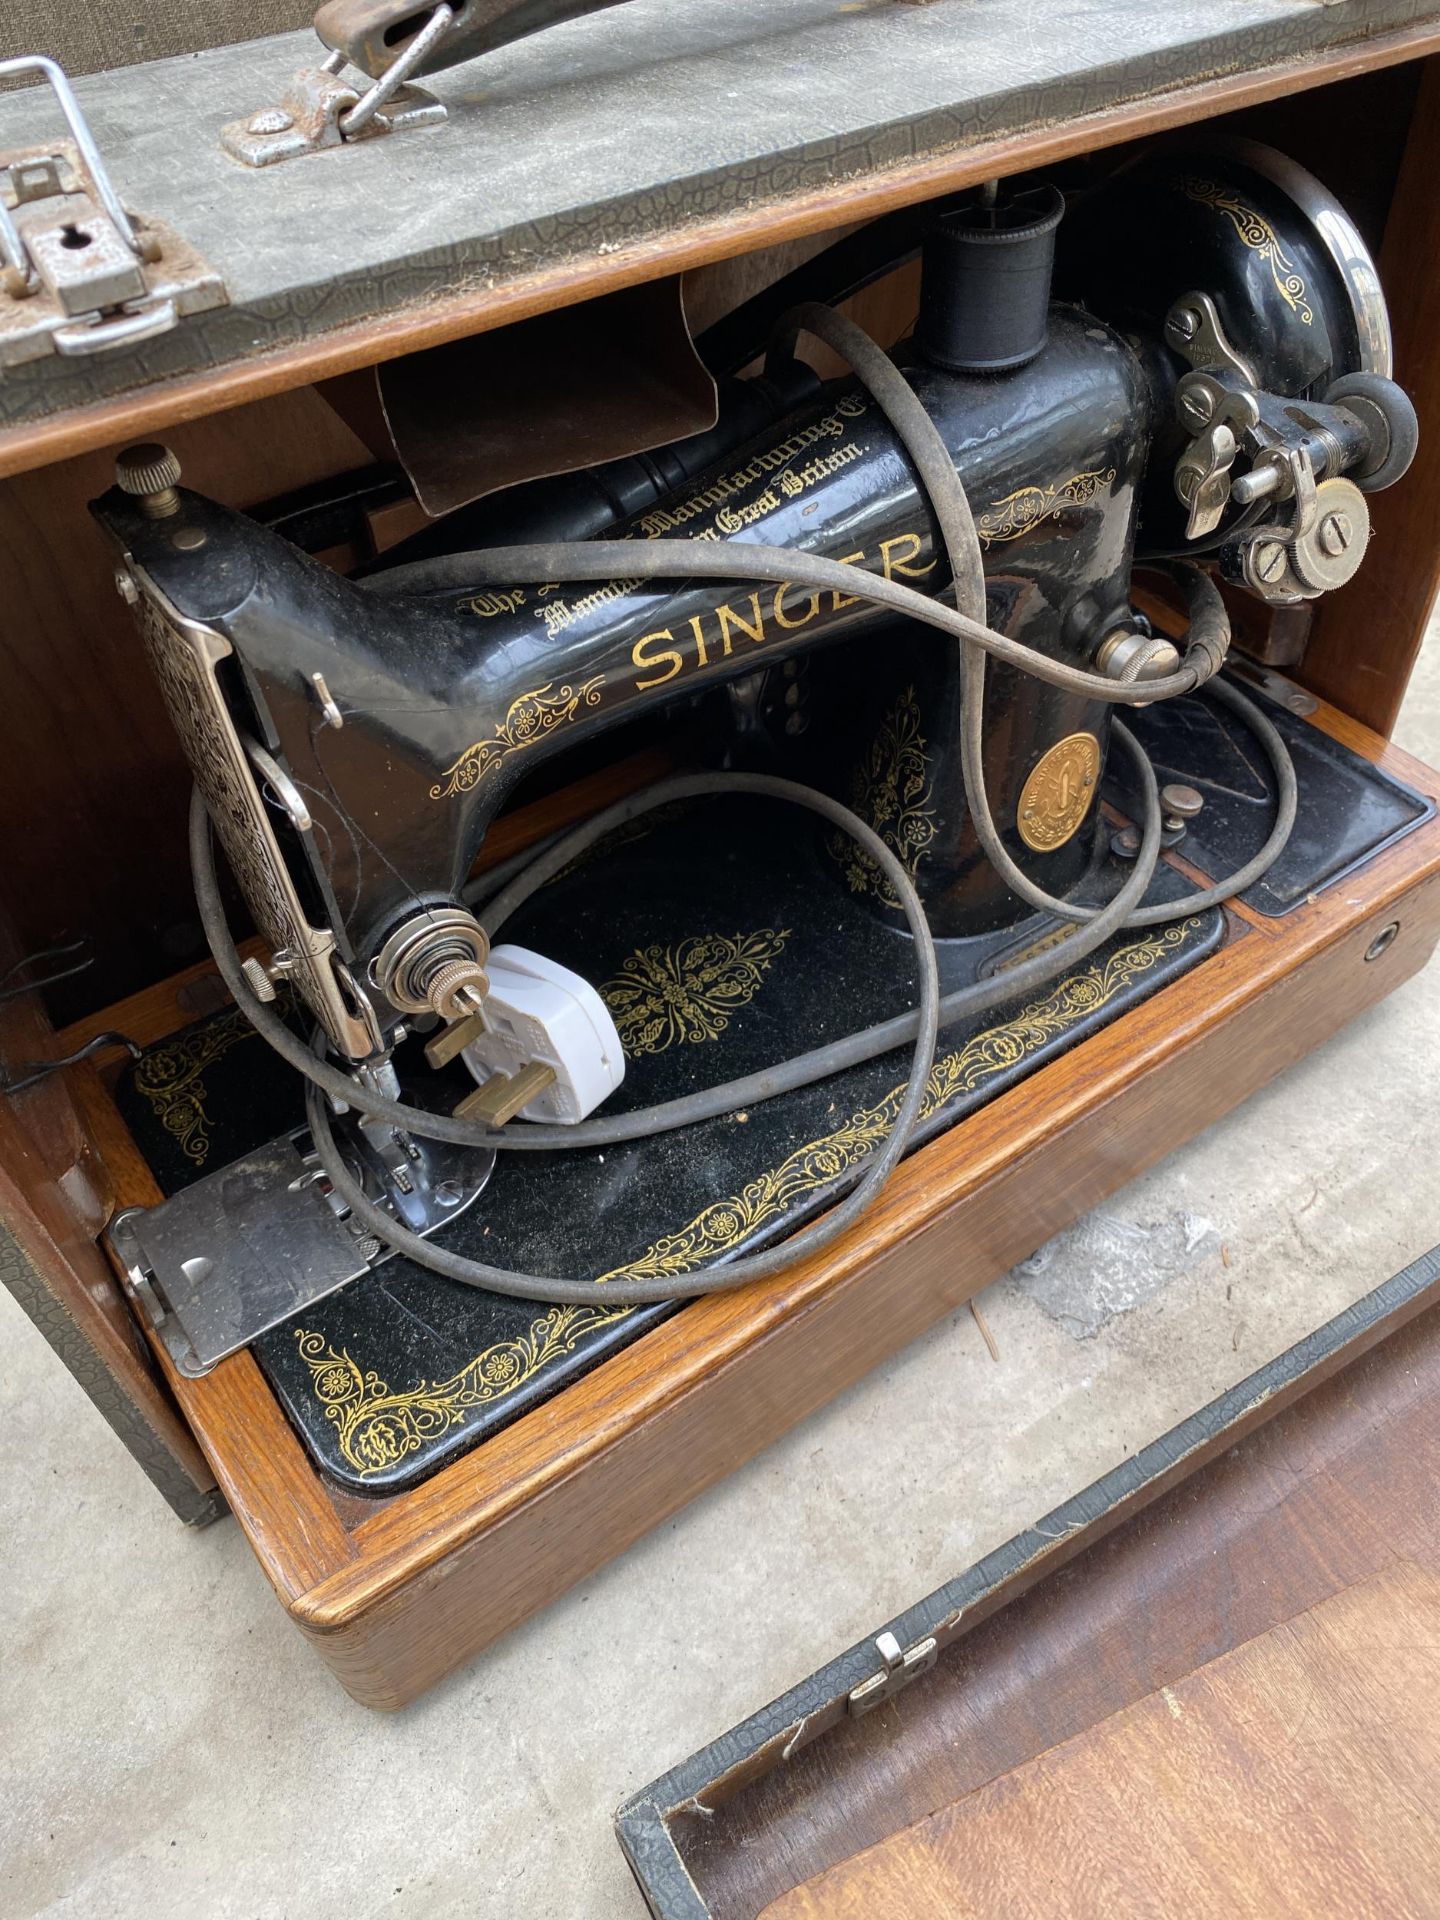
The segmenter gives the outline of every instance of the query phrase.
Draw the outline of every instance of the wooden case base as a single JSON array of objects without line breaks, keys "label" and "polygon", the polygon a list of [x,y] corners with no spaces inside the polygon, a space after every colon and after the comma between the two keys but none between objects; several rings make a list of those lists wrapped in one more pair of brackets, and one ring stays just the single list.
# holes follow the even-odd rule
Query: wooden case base
[{"label": "wooden case base", "polygon": [[[1423,966],[1440,936],[1440,818],[1434,818],[1280,920],[1232,909],[1225,946],[1186,975],[910,1158],[859,1228],[822,1256],[736,1295],[699,1300],[415,1489],[376,1501],[341,1492],[316,1473],[253,1358],[242,1352],[199,1381],[176,1376],[158,1345],[155,1357],[283,1605],[353,1697],[371,1706],[397,1708],[598,1567],[1114,1191],[1206,1127]],[[149,1204],[158,1192],[97,1073],[87,1073],[85,1101],[122,1204]],[[150,1040],[185,1021],[173,982],[69,1030],[69,1042],[113,1026]],[[1331,708],[1321,707],[1314,723],[1431,797],[1440,778]]]}]

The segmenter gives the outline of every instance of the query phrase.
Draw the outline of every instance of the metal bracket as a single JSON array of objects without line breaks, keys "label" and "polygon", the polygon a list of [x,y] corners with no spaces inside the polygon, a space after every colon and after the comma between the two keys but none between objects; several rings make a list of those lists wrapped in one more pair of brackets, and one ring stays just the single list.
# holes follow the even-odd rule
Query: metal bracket
[{"label": "metal bracket", "polygon": [[847,1708],[851,1717],[861,1717],[895,1696],[921,1674],[933,1668],[938,1658],[939,1645],[936,1637],[931,1635],[902,1650],[894,1634],[887,1631],[876,1637],[875,1646],[884,1664],[882,1670],[857,1686],[848,1695]]},{"label": "metal bracket", "polygon": [[384,1255],[378,1243],[342,1220],[319,1185],[317,1163],[305,1159],[294,1137],[286,1134],[186,1188],[154,1208],[124,1211],[113,1220],[107,1236],[122,1265],[127,1290],[183,1375],[200,1378],[228,1355],[293,1313],[339,1289]]},{"label": "metal bracket", "polygon": [[131,215],[120,200],[65,72],[53,61],[38,54],[0,62],[0,78],[36,74],[47,80],[66,119],[70,139],[0,155],[0,369],[50,355],[83,356],[146,339],[172,329],[181,315],[220,306],[228,299],[222,278],[166,223]]},{"label": "metal bracket", "polygon": [[347,61],[344,52],[332,52],[319,67],[298,70],[277,105],[224,125],[220,137],[221,149],[245,165],[256,168],[357,140],[447,120],[447,108],[427,90],[405,84],[455,20],[456,8],[443,1],[386,72],[363,92],[342,77]]},{"label": "metal bracket", "polygon": [[1286,488],[1294,509],[1290,521],[1278,520],[1248,529],[1221,557],[1222,571],[1274,606],[1294,606],[1341,586],[1353,576],[1363,558],[1371,531],[1366,498],[1351,480],[1338,476],[1318,482],[1308,450],[1303,447],[1277,449],[1273,459],[1284,467]]},{"label": "metal bracket", "polygon": [[1167,313],[1163,329],[1166,343],[1194,369],[1224,372],[1245,387],[1254,388],[1258,383],[1253,369],[1227,337],[1213,298],[1203,292],[1192,291],[1181,296]]},{"label": "metal bracket", "polygon": [[[266,1331],[395,1256],[348,1212],[328,1184],[307,1134],[303,1128],[276,1138],[152,1208],[126,1210],[113,1219],[107,1236],[122,1266],[126,1291],[184,1376],[201,1377]],[[411,1229],[423,1234],[463,1213],[485,1186],[495,1154],[417,1143],[404,1187],[395,1185],[373,1151],[373,1142],[363,1141],[362,1168],[367,1189],[378,1190]]]}]

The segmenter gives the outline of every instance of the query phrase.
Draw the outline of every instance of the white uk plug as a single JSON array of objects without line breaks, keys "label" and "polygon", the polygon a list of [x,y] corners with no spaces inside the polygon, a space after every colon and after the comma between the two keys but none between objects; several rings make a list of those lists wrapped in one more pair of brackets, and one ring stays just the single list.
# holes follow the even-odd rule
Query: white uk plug
[{"label": "white uk plug", "polygon": [[485,1031],[463,1049],[463,1058],[481,1085],[498,1073],[510,1077],[522,1066],[538,1062],[552,1067],[555,1079],[520,1110],[520,1118],[571,1125],[582,1120],[622,1084],[626,1067],[623,1049],[611,1015],[596,989],[581,976],[543,955],[511,944],[493,948],[487,962],[489,989],[485,1002]]}]

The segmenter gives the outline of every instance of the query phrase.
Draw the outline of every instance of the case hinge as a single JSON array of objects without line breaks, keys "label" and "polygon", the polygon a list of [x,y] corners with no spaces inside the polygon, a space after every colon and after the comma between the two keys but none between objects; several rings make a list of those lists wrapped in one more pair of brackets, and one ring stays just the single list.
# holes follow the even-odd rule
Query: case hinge
[{"label": "case hinge", "polygon": [[54,61],[37,54],[0,62],[0,78],[36,74],[47,80],[64,115],[70,138],[0,155],[0,369],[51,355],[83,357],[168,332],[182,315],[224,305],[227,296],[222,278],[164,222],[132,215],[120,200],[66,74]]},{"label": "case hinge", "polygon": [[851,1690],[846,1704],[851,1717],[860,1717],[892,1698],[920,1675],[936,1665],[939,1650],[937,1638],[932,1634],[902,1650],[894,1634],[886,1630],[875,1639],[875,1646],[884,1664],[881,1670]]}]

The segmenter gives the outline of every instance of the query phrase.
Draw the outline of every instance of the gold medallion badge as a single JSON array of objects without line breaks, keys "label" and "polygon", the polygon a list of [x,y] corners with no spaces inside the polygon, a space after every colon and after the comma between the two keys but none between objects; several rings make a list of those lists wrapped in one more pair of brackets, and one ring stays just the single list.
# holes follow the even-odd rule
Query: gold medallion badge
[{"label": "gold medallion badge", "polygon": [[1100,744],[1094,735],[1079,731],[1059,741],[1046,752],[1032,770],[1024,786],[1017,811],[1017,827],[1024,842],[1038,852],[1051,852],[1067,842],[1079,828],[1095,795],[1101,763]]}]

